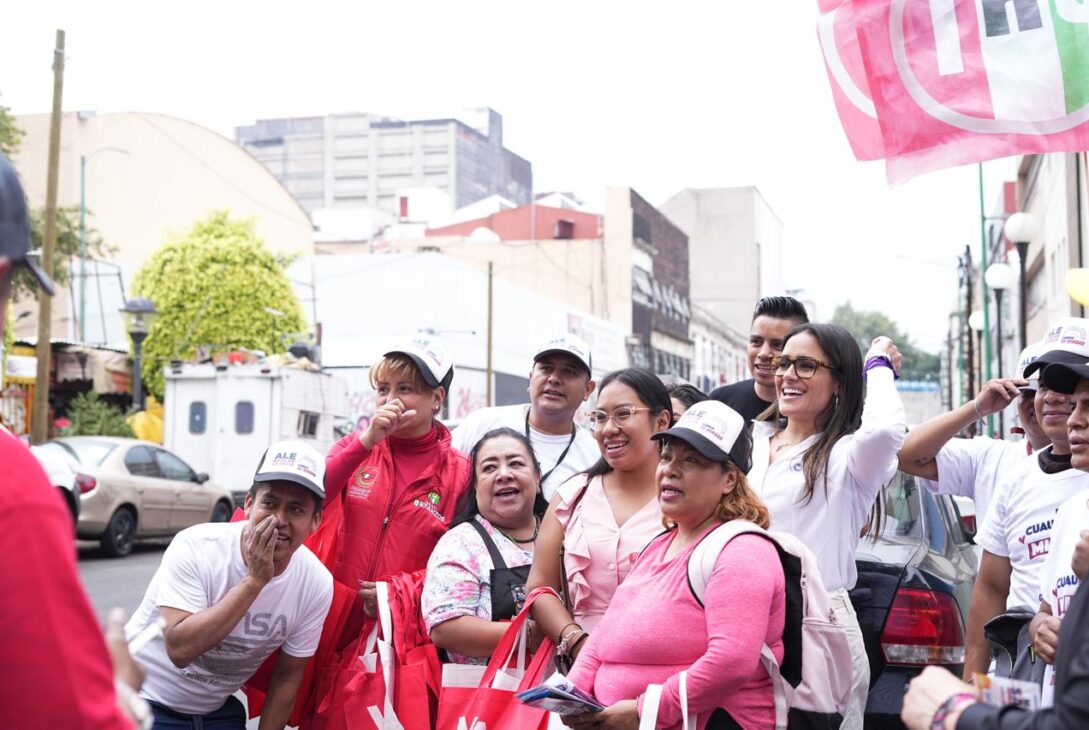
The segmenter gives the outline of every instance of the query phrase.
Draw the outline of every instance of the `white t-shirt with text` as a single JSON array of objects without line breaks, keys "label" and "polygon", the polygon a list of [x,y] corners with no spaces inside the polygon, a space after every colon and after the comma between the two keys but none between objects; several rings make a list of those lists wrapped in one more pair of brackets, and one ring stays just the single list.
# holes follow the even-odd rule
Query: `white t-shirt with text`
[{"label": "white t-shirt with text", "polygon": [[[1079,578],[1074,574],[1071,564],[1074,551],[1080,539],[1080,532],[1089,528],[1089,490],[1074,495],[1059,507],[1051,532],[1051,548],[1041,570],[1040,592],[1043,600],[1050,606],[1052,615],[1063,618],[1079,585]],[[1050,665],[1045,670],[1042,697],[1046,702],[1045,706],[1051,706],[1054,693],[1054,666]]]},{"label": "white t-shirt with text", "polygon": [[[542,476],[549,475],[542,481],[542,490],[546,499],[551,500],[557,488],[571,477],[590,468],[600,459],[601,455],[597,442],[592,433],[584,428],[576,426],[573,442],[570,434],[556,435],[544,433],[530,426],[529,439],[542,469]],[[529,405],[514,405],[479,409],[469,414],[452,432],[452,446],[467,456],[479,440],[489,431],[502,427],[510,428],[518,433],[525,434]],[[570,443],[570,447],[560,464],[556,463]]]},{"label": "white t-shirt with text", "polygon": [[1039,608],[1041,572],[1051,546],[1053,521],[1059,506],[1078,492],[1089,489],[1089,474],[1072,468],[1055,474],[1047,474],[1040,469],[1038,456],[1025,461],[1007,479],[1002,480],[992,500],[992,504],[976,539],[977,544],[994,555],[1009,559],[1012,569],[1009,595],[1006,604],[1007,611],[1019,607],[1035,612]]},{"label": "white t-shirt with text", "polygon": [[918,479],[921,484],[935,494],[947,494],[971,498],[975,504],[977,525],[982,523],[988,512],[993,493],[1003,479],[1007,477],[1023,461],[1032,457],[1028,455],[1025,441],[1008,441],[982,436],[970,439],[955,438],[946,443],[936,456],[938,480]]},{"label": "white t-shirt with text", "polygon": [[[271,580],[262,590],[246,614],[222,642],[182,669],[173,665],[161,634],[135,656],[147,672],[141,695],[181,713],[206,714],[220,708],[278,647],[293,657],[308,657],[314,655],[333,596],[333,576],[305,546],[296,549],[285,571]],[[248,574],[242,558],[241,537],[245,522],[200,524],[178,532],[164,554],[161,565],[153,577],[140,606],[125,627],[128,640],[160,618],[160,607],[176,608],[194,614],[213,606]]]}]

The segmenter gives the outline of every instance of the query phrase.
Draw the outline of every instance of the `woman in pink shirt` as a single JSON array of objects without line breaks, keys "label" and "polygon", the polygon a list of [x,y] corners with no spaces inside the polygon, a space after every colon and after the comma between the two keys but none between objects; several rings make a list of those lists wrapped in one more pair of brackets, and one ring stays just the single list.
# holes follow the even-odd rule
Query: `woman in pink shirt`
[{"label": "woman in pink shirt", "polygon": [[692,406],[672,428],[652,437],[661,441],[661,454],[657,469],[657,489],[667,531],[652,540],[614,596],[613,601],[567,677],[578,687],[592,694],[607,708],[602,712],[562,718],[567,725],[578,728],[637,728],[644,711],[644,694],[649,684],[663,685],[655,728],[678,728],[682,719],[680,674],[687,671],[687,712],[697,717],[697,728],[710,730],[722,728],[771,729],[776,724],[772,683],[759,658],[765,643],[778,661],[782,661],[785,612],[785,580],[776,548],[763,536],[748,534],[736,537],[723,548],[708,582],[701,605],[690,588],[687,575],[688,558],[701,539],[717,526],[733,519],[745,519],[767,528],[768,511],[749,488],[744,474],[750,465],[751,443],[743,417],[719,401],[705,401]]},{"label": "woman in pink shirt", "polygon": [[671,399],[663,383],[653,372],[642,368],[630,368],[607,374],[598,389],[597,408],[588,415],[603,458],[586,473],[573,477],[559,487],[541,524],[527,591],[546,585],[558,590],[566,589],[567,605],[553,597],[543,597],[534,604],[533,617],[544,634],[555,639],[561,655],[573,660],[609,605],[618,586],[626,578],[641,550],[661,529],[661,514],[658,507],[655,477],[659,451],[650,436],[670,426],[672,415]]}]

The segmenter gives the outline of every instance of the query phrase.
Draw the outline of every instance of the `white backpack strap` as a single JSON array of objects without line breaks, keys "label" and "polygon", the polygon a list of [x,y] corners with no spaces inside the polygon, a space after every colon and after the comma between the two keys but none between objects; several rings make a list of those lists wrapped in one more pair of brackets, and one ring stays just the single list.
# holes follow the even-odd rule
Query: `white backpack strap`
[{"label": "white backpack strap", "polygon": [[643,698],[642,711],[638,730],[655,730],[660,702],[662,686],[657,684],[652,684],[648,686]]},{"label": "white backpack strap", "polygon": [[764,529],[749,521],[737,519],[725,523],[714,529],[699,542],[688,559],[687,574],[690,588],[697,601],[702,606],[706,588],[719,556],[727,543],[740,534],[751,533],[769,535]]},{"label": "white backpack strap", "polygon": [[774,693],[775,713],[775,726],[777,730],[786,730],[788,721],[789,699],[791,695],[791,689],[786,681],[781,675],[778,662],[769,646],[764,644],[761,650],[761,662],[771,678]]}]

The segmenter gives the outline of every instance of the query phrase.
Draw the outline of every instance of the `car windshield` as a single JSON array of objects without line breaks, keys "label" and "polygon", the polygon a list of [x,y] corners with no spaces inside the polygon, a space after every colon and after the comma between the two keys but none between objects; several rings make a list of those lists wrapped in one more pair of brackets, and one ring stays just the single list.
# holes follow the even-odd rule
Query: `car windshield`
[{"label": "car windshield", "polygon": [[51,441],[41,445],[46,448],[58,449],[67,455],[75,458],[82,466],[94,466],[101,465],[107,456],[116,448],[116,444],[112,442],[89,438],[74,438],[61,441]]}]

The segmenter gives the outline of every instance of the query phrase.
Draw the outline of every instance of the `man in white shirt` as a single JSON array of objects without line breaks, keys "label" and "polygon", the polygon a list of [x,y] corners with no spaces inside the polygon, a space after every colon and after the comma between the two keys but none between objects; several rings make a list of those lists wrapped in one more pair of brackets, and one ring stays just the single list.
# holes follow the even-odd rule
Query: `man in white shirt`
[{"label": "man in white shirt", "polygon": [[324,490],[324,457],[302,441],[283,441],[272,444],[263,456],[245,503],[246,522],[200,524],[182,531],[171,542],[139,608],[125,628],[129,640],[146,630],[163,629],[137,654],[148,675],[140,693],[152,704],[156,730],[215,728],[244,730],[246,719],[242,703],[232,696],[275,650],[282,649],[272,672],[259,730],[282,730],[289,718],[306,663],[315,652],[333,596],[333,576],[303,544],[320,522]]},{"label": "man in white shirt", "polygon": [[1050,547],[1052,526],[1056,510],[1066,499],[1089,487],[1089,474],[1071,468],[1067,423],[1073,409],[1072,396],[1053,388],[1047,366],[1089,361],[1089,321],[1078,318],[1066,318],[1050,329],[1044,340],[1045,352],[1025,369],[1026,378],[1042,369],[1034,403],[1037,420],[1052,444],[1001,478],[976,541],[983,551],[970,605],[966,640],[965,679],[970,681],[974,673],[986,673],[992,653],[982,630],[986,623],[1003,612],[1015,609],[1037,610],[1040,602],[1040,573]]},{"label": "man in white shirt", "polygon": [[592,378],[592,359],[589,347],[581,338],[569,333],[550,340],[539,348],[529,375],[530,404],[484,408],[469,414],[452,433],[452,446],[467,455],[486,433],[500,427],[507,427],[525,433],[541,466],[541,486],[545,497],[550,501],[558,486],[574,475],[589,468],[601,458],[597,443],[590,431],[574,424],[576,412],[592,395],[596,385]]},{"label": "man in white shirt", "polygon": [[[1038,370],[1029,378],[1024,377],[1025,369],[1043,353],[1043,343],[1032,343],[1021,354],[1016,378],[993,379],[983,387],[973,400],[952,411],[933,418],[911,429],[899,454],[900,471],[919,477],[921,485],[937,494],[950,494],[972,498],[975,504],[977,524],[982,524],[988,511],[992,495],[1000,479],[1007,475],[1032,452],[1046,447],[1050,442],[1036,420],[1034,398],[1038,385]],[[982,436],[971,439],[954,438],[973,423],[1006,408],[1012,402],[1016,402],[1021,427],[1025,434],[1025,441],[1009,441]]]}]

